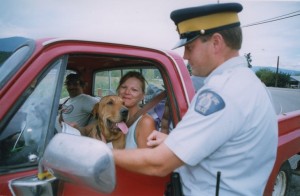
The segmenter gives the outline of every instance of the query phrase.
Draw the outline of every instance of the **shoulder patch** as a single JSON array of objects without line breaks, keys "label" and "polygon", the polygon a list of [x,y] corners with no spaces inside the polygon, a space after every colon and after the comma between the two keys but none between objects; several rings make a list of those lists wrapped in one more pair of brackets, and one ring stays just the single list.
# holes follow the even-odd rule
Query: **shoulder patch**
[{"label": "shoulder patch", "polygon": [[210,90],[205,90],[199,94],[196,100],[195,107],[195,111],[205,116],[207,116],[211,114],[221,110],[225,107],[225,103],[220,95]]}]

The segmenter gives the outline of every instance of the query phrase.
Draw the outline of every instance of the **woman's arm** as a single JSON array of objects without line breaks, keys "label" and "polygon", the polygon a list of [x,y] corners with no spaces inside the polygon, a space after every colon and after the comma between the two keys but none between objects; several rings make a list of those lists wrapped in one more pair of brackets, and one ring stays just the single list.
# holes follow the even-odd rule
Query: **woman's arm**
[{"label": "woman's arm", "polygon": [[147,143],[147,139],[148,137],[152,132],[152,131],[156,129],[155,125],[155,121],[154,120],[150,115],[146,114],[144,114],[138,123],[136,127],[136,133],[135,131],[136,140],[138,148],[144,148],[148,147]]}]

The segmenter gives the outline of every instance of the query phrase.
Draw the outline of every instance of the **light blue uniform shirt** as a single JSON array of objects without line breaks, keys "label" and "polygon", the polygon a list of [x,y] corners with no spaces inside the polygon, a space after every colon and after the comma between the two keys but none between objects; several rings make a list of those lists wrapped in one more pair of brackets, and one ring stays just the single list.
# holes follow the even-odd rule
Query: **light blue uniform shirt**
[{"label": "light blue uniform shirt", "polygon": [[252,71],[247,67],[247,63],[244,57],[235,57],[222,64],[209,75],[205,80],[204,86],[199,90],[192,100],[191,105],[186,114],[176,127],[165,140],[165,144],[186,164],[178,169],[183,185],[184,195],[215,195],[217,171],[221,172],[220,190],[219,195],[243,195],[252,196],[262,195],[269,176],[274,164],[276,157],[278,138],[278,134],[277,117],[266,88]]}]

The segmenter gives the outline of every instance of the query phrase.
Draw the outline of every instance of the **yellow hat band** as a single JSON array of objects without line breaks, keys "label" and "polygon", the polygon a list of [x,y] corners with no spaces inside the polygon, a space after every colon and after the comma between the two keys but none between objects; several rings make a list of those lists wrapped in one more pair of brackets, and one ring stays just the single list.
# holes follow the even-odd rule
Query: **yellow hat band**
[{"label": "yellow hat band", "polygon": [[186,20],[179,23],[178,24],[178,30],[180,34],[200,30],[205,30],[217,28],[231,24],[237,23],[240,21],[236,12],[224,12],[222,13],[218,13],[205,16],[202,16]]}]

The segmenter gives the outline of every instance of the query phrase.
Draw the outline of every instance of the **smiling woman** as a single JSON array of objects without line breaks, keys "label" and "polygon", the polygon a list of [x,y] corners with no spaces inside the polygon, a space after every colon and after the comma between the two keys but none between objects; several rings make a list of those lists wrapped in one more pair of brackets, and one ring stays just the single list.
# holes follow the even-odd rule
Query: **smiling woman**
[{"label": "smiling woman", "polygon": [[[156,94],[163,90],[163,81],[159,72],[159,70],[153,68],[131,69],[127,68],[127,69],[116,70],[106,71],[97,72],[95,82],[96,87],[93,93],[99,92],[96,89],[101,89],[102,95],[103,96],[111,94],[118,94],[122,97],[126,107],[129,109],[129,119],[133,118],[137,112],[145,103],[150,101],[154,96],[153,92],[148,91],[148,89],[151,85],[151,89],[157,88]],[[139,128],[144,123],[138,123],[142,118],[135,119],[136,122],[128,129],[133,130],[128,134],[132,135],[132,142],[127,141],[126,148],[142,147],[146,147],[146,137],[152,130],[156,129],[160,129],[162,117],[161,111],[164,107],[164,103],[160,109],[152,109],[147,113],[151,114],[151,118],[153,118],[151,124],[147,124],[147,128]],[[149,115],[143,115],[150,120]],[[135,129],[137,125],[137,131]],[[129,147],[129,142],[131,144]],[[127,137],[128,139],[131,137]]]},{"label": "smiling woman", "polygon": [[[128,109],[128,115],[129,121],[134,118],[135,114],[141,109],[140,102],[145,99],[146,84],[146,80],[140,72],[135,72],[131,71],[126,73],[120,80],[119,84],[117,88],[117,93],[123,100],[124,104]],[[135,120],[129,127],[129,131],[126,137],[126,148],[147,148],[147,138],[152,131],[156,129],[154,119],[148,114],[143,114]]]}]

